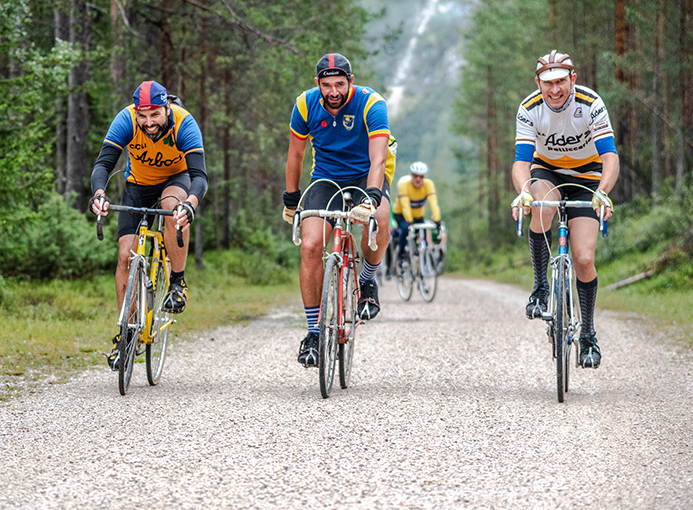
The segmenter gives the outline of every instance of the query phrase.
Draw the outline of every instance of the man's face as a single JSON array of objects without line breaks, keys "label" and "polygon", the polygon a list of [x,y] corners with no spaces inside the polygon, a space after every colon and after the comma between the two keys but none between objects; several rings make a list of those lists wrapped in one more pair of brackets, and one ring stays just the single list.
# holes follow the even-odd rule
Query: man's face
[{"label": "man's face", "polygon": [[422,187],[424,180],[424,175],[412,174],[411,175],[411,180],[413,187],[417,189]]},{"label": "man's face", "polygon": [[350,85],[353,83],[354,78],[352,74],[350,81],[344,76],[336,76],[324,77],[320,79],[315,78],[315,81],[319,88],[326,105],[331,109],[337,110],[343,106],[347,99]]},{"label": "man's face", "polygon": [[143,131],[146,136],[154,141],[156,141],[163,136],[168,125],[168,107],[158,107],[154,109],[140,111],[136,110],[136,119],[138,127]]},{"label": "man's face", "polygon": [[546,81],[542,81],[537,77],[535,79],[543,98],[552,109],[560,109],[568,99],[571,91],[575,84],[576,78],[576,73],[572,73],[565,77],[554,80]]}]

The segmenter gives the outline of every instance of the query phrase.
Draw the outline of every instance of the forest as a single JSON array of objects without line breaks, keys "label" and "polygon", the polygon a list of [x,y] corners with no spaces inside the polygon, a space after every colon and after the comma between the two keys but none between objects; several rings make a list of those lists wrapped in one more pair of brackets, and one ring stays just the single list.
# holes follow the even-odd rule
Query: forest
[{"label": "forest", "polygon": [[[114,265],[115,242],[94,248],[93,217],[85,214],[91,170],[111,121],[119,110],[131,103],[132,92],[143,80],[156,79],[180,98],[202,128],[210,186],[195,223],[192,244],[197,264],[202,265],[204,251],[236,247],[279,252],[276,240],[289,241],[280,217],[290,113],[296,96],[313,85],[314,63],[325,52],[340,51],[351,58],[359,84],[372,86],[388,99],[394,84],[403,87],[402,105],[390,120],[399,144],[398,176],[405,174],[410,163],[420,158],[435,163],[436,178],[450,231],[453,270],[488,250],[513,242],[507,206],[514,195],[509,176],[514,156],[514,119],[520,100],[535,89],[533,72],[537,57],[555,48],[574,57],[579,83],[597,91],[605,100],[615,131],[622,172],[612,195],[618,208],[665,209],[654,229],[664,228],[673,237],[690,226],[690,169],[693,158],[693,0],[588,0],[578,3],[561,0],[407,0],[394,4],[380,1],[266,0],[14,0],[0,5],[0,153],[0,276],[7,278],[76,278]],[[112,177],[107,193],[116,201],[124,185],[122,173]],[[432,12],[424,27],[421,20],[426,7]],[[397,71],[406,66],[406,77],[397,79]]]}]

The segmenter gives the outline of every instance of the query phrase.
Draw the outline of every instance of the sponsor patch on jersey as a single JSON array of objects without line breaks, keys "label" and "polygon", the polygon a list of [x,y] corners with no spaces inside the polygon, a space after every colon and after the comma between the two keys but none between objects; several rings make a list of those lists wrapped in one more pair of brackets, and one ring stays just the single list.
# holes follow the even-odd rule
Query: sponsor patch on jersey
[{"label": "sponsor patch on jersey", "polygon": [[326,128],[328,124],[326,120],[322,120],[321,122],[321,126],[324,128]]},{"label": "sponsor patch on jersey", "polygon": [[577,118],[582,118],[583,114],[582,112],[582,108],[578,106],[575,111],[574,113],[574,117]]},{"label": "sponsor patch on jersey", "polygon": [[533,122],[529,119],[525,117],[522,113],[518,113],[517,118],[517,120],[526,124],[532,127],[534,126]]},{"label": "sponsor patch on jersey", "polygon": [[594,125],[593,131],[595,132],[595,133],[603,130],[608,128],[609,126],[608,122],[606,121],[602,121]]},{"label": "sponsor patch on jersey", "polygon": [[347,130],[351,130],[354,126],[354,120],[355,116],[353,115],[344,115],[343,120],[343,124],[344,126]]}]

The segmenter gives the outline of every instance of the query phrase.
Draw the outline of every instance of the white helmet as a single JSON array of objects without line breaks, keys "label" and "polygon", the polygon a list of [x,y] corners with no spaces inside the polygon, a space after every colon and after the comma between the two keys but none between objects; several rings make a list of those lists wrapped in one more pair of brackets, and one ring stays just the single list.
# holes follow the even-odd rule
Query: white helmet
[{"label": "white helmet", "polygon": [[413,163],[412,163],[410,167],[410,171],[412,174],[419,175],[424,175],[428,172],[428,168],[426,164],[422,162],[418,161]]},{"label": "white helmet", "polygon": [[538,61],[535,73],[538,78],[543,81],[550,81],[562,78],[568,76],[574,69],[573,63],[568,54],[558,53],[557,50],[552,50],[551,53],[537,59]]}]

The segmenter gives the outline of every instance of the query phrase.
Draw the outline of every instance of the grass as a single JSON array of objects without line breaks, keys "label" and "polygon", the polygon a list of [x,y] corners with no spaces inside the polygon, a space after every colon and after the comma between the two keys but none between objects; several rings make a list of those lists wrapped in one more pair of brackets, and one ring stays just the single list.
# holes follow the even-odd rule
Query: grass
[{"label": "grass", "polygon": [[[0,314],[0,399],[4,399],[38,381],[47,380],[59,383],[76,370],[96,364],[105,364],[104,354],[111,349],[109,340],[116,334],[117,310],[113,274],[101,274],[89,279],[69,281],[58,280],[47,282],[4,280],[3,297]],[[191,261],[186,271],[186,279],[190,288],[190,300],[186,311],[177,317],[177,324],[172,328],[173,342],[185,338],[191,333],[254,319],[263,315],[274,306],[290,299],[300,299],[298,295],[297,270],[274,267],[262,267],[264,278],[276,271],[276,284],[269,285],[251,284],[258,277],[253,277],[249,261],[231,253],[211,253],[205,257],[205,270],[197,271]],[[238,276],[246,271],[250,278]]]}]

